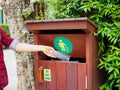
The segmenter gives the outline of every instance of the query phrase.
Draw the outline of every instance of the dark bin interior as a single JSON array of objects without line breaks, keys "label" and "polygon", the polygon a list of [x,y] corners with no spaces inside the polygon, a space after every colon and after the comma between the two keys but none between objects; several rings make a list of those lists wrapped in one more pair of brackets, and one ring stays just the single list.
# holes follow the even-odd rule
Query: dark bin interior
[{"label": "dark bin interior", "polygon": [[[85,51],[86,53],[86,49],[85,47],[86,41],[85,36],[86,38],[85,32],[82,30],[73,30],[75,29],[71,30],[67,31],[69,30],[60,31],[62,30],[48,30],[42,31],[42,29],[39,33],[39,43],[43,45],[48,45],[54,47],[53,42],[54,44],[54,39],[58,36],[62,36],[68,38],[72,43],[73,47],[73,51],[69,54],[70,56],[70,61],[75,61],[79,62],[77,61],[82,62],[86,62],[85,58],[86,56]],[[42,60],[60,60],[56,58],[52,58],[48,57],[45,55],[41,53],[39,53],[41,61]]]}]

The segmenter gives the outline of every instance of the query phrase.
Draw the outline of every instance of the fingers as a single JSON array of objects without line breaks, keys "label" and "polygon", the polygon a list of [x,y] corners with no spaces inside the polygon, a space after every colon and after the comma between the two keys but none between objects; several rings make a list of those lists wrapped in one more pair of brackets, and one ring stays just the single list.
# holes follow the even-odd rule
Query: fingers
[{"label": "fingers", "polygon": [[51,51],[55,50],[55,49],[51,47],[47,47],[44,52],[47,56],[54,58],[57,58],[49,51],[53,50]]}]

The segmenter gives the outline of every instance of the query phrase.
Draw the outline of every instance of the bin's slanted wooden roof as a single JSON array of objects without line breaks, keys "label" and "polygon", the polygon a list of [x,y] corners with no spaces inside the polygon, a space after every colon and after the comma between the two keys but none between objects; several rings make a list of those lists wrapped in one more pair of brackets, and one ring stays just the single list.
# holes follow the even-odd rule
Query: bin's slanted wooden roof
[{"label": "bin's slanted wooden roof", "polygon": [[80,17],[82,18],[77,18],[63,19],[48,20],[31,20],[25,21],[26,25],[26,28],[31,31],[46,30],[59,30],[57,29],[62,30],[71,30],[75,29],[78,30],[82,30],[86,32],[86,33],[95,32],[97,29],[97,25],[90,20],[89,18],[85,17]]}]

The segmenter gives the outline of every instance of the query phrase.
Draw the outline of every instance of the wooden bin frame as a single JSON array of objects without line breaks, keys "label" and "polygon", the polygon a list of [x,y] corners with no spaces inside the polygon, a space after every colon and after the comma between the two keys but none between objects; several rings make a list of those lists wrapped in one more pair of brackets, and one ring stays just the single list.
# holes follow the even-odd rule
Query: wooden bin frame
[{"label": "wooden bin frame", "polygon": [[[78,80],[79,85],[77,85],[76,89],[73,90],[98,90],[100,85],[102,82],[103,81],[101,75],[102,77],[101,73],[97,67],[98,63],[99,63],[98,58],[98,43],[97,39],[94,35],[94,31],[95,33],[97,29],[97,25],[92,22],[91,20],[86,17],[82,17],[82,18],[63,19],[49,20],[34,20],[26,21],[26,28],[34,33],[34,42],[36,45],[40,44],[39,41],[38,36],[39,38],[39,32],[43,31],[52,30],[54,31],[59,29],[60,30],[69,30],[68,33],[71,30],[83,30],[85,33],[86,38],[85,43],[86,43],[85,47],[86,51],[86,62],[84,64],[80,63],[78,63],[77,68],[78,71],[81,70],[81,72],[86,72],[83,74],[86,74],[84,78],[85,78],[85,83],[81,83],[80,80],[84,77],[82,77],[83,75],[81,74],[79,75]],[[39,78],[39,74],[38,69],[39,69],[41,64],[44,65],[48,65],[48,67],[56,63],[59,71],[59,68],[62,68],[62,65],[64,66],[65,64],[60,64],[63,62],[56,62],[40,60],[40,56],[38,52],[36,52],[35,55],[34,68],[35,66],[35,84],[36,90],[67,90],[66,88],[64,89],[57,89],[55,88],[57,87],[53,86],[54,85],[50,86],[56,89],[45,89],[41,87],[40,87],[38,79]],[[56,73],[59,75],[59,72]],[[82,86],[80,85],[84,85],[84,87]],[[70,63],[67,64],[71,65]],[[73,66],[74,68],[74,63]],[[60,88],[59,85],[58,87]],[[53,68],[52,66],[51,68]],[[80,73],[79,71],[78,73]],[[68,81],[67,83],[69,83]]]}]

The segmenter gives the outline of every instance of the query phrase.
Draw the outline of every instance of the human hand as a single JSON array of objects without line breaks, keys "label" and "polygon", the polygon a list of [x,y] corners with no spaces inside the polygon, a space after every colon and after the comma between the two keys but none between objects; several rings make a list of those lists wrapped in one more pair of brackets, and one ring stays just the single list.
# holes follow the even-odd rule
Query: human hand
[{"label": "human hand", "polygon": [[55,58],[57,58],[49,51],[54,51],[56,50],[52,47],[48,46],[44,46],[43,53],[50,57]]}]

